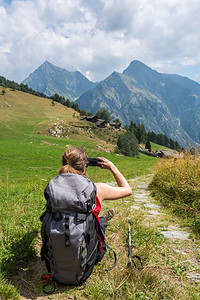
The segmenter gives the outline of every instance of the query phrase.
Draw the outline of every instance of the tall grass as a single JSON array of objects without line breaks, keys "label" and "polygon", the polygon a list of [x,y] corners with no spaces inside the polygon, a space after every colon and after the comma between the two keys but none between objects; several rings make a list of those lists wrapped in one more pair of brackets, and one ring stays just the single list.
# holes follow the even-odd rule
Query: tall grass
[{"label": "tall grass", "polygon": [[0,208],[1,212],[0,219],[0,295],[2,295],[3,299],[19,299],[19,294],[16,287],[9,281],[10,276],[15,274],[19,269],[26,267],[29,262],[36,257],[36,249],[35,247],[38,240],[38,231],[40,224],[39,217],[44,206],[42,194],[43,187],[41,186],[41,182],[26,183],[18,185],[13,185],[8,182],[6,182],[0,186]]},{"label": "tall grass", "polygon": [[196,156],[186,153],[183,158],[177,159],[169,159],[163,160],[158,164],[156,166],[154,170],[155,174],[150,187],[154,195],[155,195],[164,203],[171,207],[176,214],[181,215],[183,219],[187,220],[189,225],[193,227],[194,231],[198,234],[200,234],[200,167],[200,159]]}]

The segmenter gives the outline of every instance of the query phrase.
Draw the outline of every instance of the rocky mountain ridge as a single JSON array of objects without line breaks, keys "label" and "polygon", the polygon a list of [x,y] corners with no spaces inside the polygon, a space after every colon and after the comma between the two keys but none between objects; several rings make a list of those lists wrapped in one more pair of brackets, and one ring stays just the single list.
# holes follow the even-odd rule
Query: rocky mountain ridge
[{"label": "rocky mountain ridge", "polygon": [[199,134],[200,130],[200,85],[192,80],[176,75],[161,74],[138,61],[134,61],[121,73],[114,72],[104,80],[99,83],[96,87],[82,95],[76,102],[82,110],[90,107],[91,112],[95,113],[102,107],[106,108],[111,114],[113,118],[118,117],[123,123],[128,125],[131,121],[144,124],[146,131],[153,131],[156,133],[164,133],[169,137],[177,141],[184,146],[189,143],[195,144],[199,142],[200,136]]},{"label": "rocky mountain ridge", "polygon": [[90,81],[82,74],[78,71],[70,72],[62,68],[55,66],[46,60],[42,65],[41,65],[22,82],[22,83],[27,85],[34,90],[42,93],[48,95],[46,96],[51,96],[56,93],[61,96],[73,100],[77,98],[82,94],[88,90],[96,86],[96,84]]},{"label": "rocky mountain ridge", "polygon": [[200,84],[189,79],[175,74],[163,74],[156,71],[147,66],[140,61],[134,60],[130,64],[122,73],[114,72],[105,79],[98,83],[92,83],[83,75],[79,72],[70,72],[46,62],[35,71],[23,82],[35,90],[49,95],[57,93],[65,98],[68,94],[70,101],[75,99],[80,108],[89,112],[96,113],[100,108],[104,108],[108,110],[113,118],[119,118],[123,125],[129,125],[131,121],[144,124],[146,131],[153,131],[156,133],[164,133],[170,138],[177,140],[180,145],[185,146],[189,143],[197,145],[200,139]]}]

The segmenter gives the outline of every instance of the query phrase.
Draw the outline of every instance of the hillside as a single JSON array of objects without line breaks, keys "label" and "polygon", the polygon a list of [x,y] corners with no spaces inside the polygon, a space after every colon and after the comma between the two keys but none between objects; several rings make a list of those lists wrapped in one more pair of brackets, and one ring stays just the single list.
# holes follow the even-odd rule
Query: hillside
[{"label": "hillside", "polygon": [[123,73],[134,79],[150,92],[160,99],[168,108],[172,116],[178,124],[194,141],[199,142],[200,117],[200,113],[199,109],[200,105],[200,84],[189,79],[188,78],[173,74],[162,74],[150,68],[142,63],[138,61],[133,61]]},{"label": "hillside", "polygon": [[185,146],[185,141],[189,140],[189,136],[180,125],[177,119],[170,111],[165,102],[151,92],[141,84],[134,79],[126,75],[115,72],[97,85],[97,87],[83,94],[76,102],[81,109],[87,109],[89,106],[91,112],[95,113],[102,107],[107,109],[111,114],[113,118],[119,118],[123,124],[129,125],[132,120],[135,122],[144,124],[146,131],[153,131],[156,133],[163,133],[172,139],[177,140],[180,144]]},{"label": "hillside", "polygon": [[[0,299],[7,299],[78,299],[155,299],[198,299],[199,291],[198,285],[192,285],[186,277],[195,269],[199,271],[196,250],[199,246],[193,237],[182,243],[176,240],[171,242],[165,239],[160,230],[182,226],[181,222],[151,197],[146,189],[151,178],[152,168],[159,159],[140,154],[139,157],[128,157],[116,154],[108,151],[112,145],[94,136],[93,128],[87,127],[87,123],[79,120],[75,111],[57,103],[53,105],[50,99],[41,98],[25,93],[4,88],[5,94],[0,86],[0,132],[1,136],[0,145],[1,156],[0,165],[0,254]],[[109,222],[106,234],[107,242],[117,253],[117,266],[109,272],[104,271],[113,264],[113,254],[108,250],[103,261],[96,266],[86,285],[81,287],[71,287],[57,284],[55,293],[51,295],[44,294],[40,276],[48,274],[40,255],[41,244],[40,231],[41,226],[40,217],[45,208],[44,189],[50,179],[56,176],[61,163],[61,156],[69,145],[83,147],[90,157],[104,156],[112,161],[129,181],[134,193],[129,198],[112,201],[102,201],[102,212],[110,208],[115,208],[116,216]],[[134,220],[131,229],[133,241],[133,254],[141,256],[144,266],[144,270],[136,272],[131,268],[127,268],[128,258],[128,220]],[[87,169],[92,182],[103,182],[113,185],[114,181],[112,173],[107,170],[93,167]],[[187,255],[180,253],[183,249],[187,249]],[[48,130],[56,131],[57,127],[57,136]],[[64,127],[69,130],[66,137]],[[152,207],[159,207],[154,213]],[[88,129],[85,132],[81,126]]]},{"label": "hillside", "polygon": [[[0,87],[0,119],[1,137],[8,137],[9,132],[16,132],[16,134],[37,134],[49,136],[60,137],[67,139],[77,136],[77,139],[83,140],[92,139],[92,140],[105,145],[105,149],[113,148],[113,145],[106,140],[108,134],[104,134],[105,141],[99,139],[98,135],[101,135],[96,126],[89,122],[80,120],[79,113],[73,109],[56,102],[53,102],[52,99],[41,98],[30,94]],[[114,136],[116,135],[117,130],[112,128],[102,129],[104,131],[108,131],[110,138],[110,134]],[[2,94],[2,90],[5,90],[5,94]]]},{"label": "hillside", "polygon": [[[51,99],[37,97],[30,94],[10,89],[0,87],[0,132],[1,138],[0,143],[1,161],[0,184],[5,182],[14,183],[19,181],[24,183],[28,180],[33,179],[51,178],[56,175],[61,163],[61,157],[64,151],[70,146],[76,146],[84,148],[90,157],[96,157],[104,155],[110,156],[111,159],[124,166],[124,157],[119,155],[115,155],[114,151],[118,134],[124,131],[121,129],[117,130],[112,127],[104,128],[99,128],[90,122],[80,120],[79,113],[72,109],[57,103],[53,104]],[[127,175],[132,176],[136,171],[131,162],[135,164],[133,158],[127,157]],[[154,159],[150,159],[144,155],[140,155],[147,164],[141,164],[141,172],[146,168],[155,163]],[[95,170],[91,169],[92,174],[95,175]],[[137,164],[141,162],[136,158]]]},{"label": "hillside", "polygon": [[82,110],[89,107],[94,114],[102,107],[105,107],[111,114],[115,118],[119,118],[123,124],[129,125],[131,121],[144,124],[146,131],[153,131],[157,133],[163,133],[173,139],[178,141],[180,145],[185,146],[189,143],[195,144],[199,142],[200,116],[200,85],[186,78],[176,75],[168,75],[159,73],[138,61],[134,61],[121,73],[114,72],[104,80],[99,83],[96,87],[83,94],[76,102]]},{"label": "hillside", "polygon": [[[127,178],[137,176],[148,173],[157,160],[141,155],[141,159],[121,156],[111,152],[113,145],[98,138],[89,127],[83,132],[81,125],[86,128],[86,122],[81,121],[75,116],[79,115],[73,110],[56,103],[52,105],[51,99],[40,98],[29,94],[0,87],[0,151],[1,155],[0,164],[0,247],[0,299],[26,299],[42,293],[40,278],[43,272],[41,260],[39,256],[40,242],[39,234],[41,225],[40,218],[45,206],[44,189],[48,181],[57,175],[63,153],[69,146],[77,146],[85,149],[90,157],[104,156],[114,162]],[[88,173],[92,181],[113,182],[113,175],[105,170],[94,168],[88,168]],[[63,126],[70,130],[66,136],[59,138],[50,133],[48,129],[52,129],[56,126],[60,131]],[[21,283],[25,281],[28,289],[24,290]],[[30,280],[25,276],[26,271],[30,276]],[[30,297],[29,290],[30,284],[32,292]],[[109,133],[109,138],[113,135]]]},{"label": "hillside", "polygon": [[61,96],[73,100],[77,98],[82,94],[96,85],[90,81],[82,74],[78,71],[70,72],[62,68],[55,66],[47,61],[41,65],[23,81],[23,84],[27,84],[31,88],[36,91],[48,95],[46,96],[51,96],[56,93]]},{"label": "hillside", "polygon": [[[1,115],[0,122],[1,128],[7,128],[7,131],[16,129],[14,131],[18,132],[37,134],[39,130],[48,131],[49,126],[51,126],[56,119],[61,117],[68,122],[72,122],[76,120],[73,116],[74,110],[61,106],[63,105],[57,104],[54,106],[51,105],[52,100],[33,96],[33,95],[26,93],[3,88],[6,92],[4,95],[0,95],[0,106],[1,104],[0,117]],[[0,94],[2,89],[0,86]],[[7,132],[5,132],[5,133],[7,137]]]},{"label": "hillside", "polygon": [[[52,104],[52,100],[44,98],[37,97],[27,93],[12,90],[0,87],[0,134],[1,138],[0,142],[1,156],[1,167],[0,180],[5,180],[8,176],[16,180],[24,180],[26,176],[42,176],[48,169],[50,176],[55,175],[60,163],[60,157],[68,145],[79,146],[87,149],[89,154],[95,151],[98,153],[114,151],[114,146],[117,136],[117,131],[111,127],[106,130],[98,128],[94,125],[85,121],[80,121],[79,114],[75,110],[57,103]],[[19,170],[21,175],[15,174],[16,166]],[[59,149],[59,155],[51,156]],[[6,94],[1,94],[3,89]]]}]

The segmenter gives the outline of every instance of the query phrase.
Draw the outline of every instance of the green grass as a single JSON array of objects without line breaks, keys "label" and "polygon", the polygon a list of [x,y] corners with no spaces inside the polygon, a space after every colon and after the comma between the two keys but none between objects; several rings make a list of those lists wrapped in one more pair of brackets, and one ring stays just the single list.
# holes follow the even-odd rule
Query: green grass
[{"label": "green grass", "polygon": [[156,152],[157,151],[161,150],[162,149],[170,149],[165,146],[161,146],[163,145],[156,144],[152,142],[150,142],[151,144],[152,151]]},{"label": "green grass", "polygon": [[[44,189],[48,181],[56,175],[61,161],[61,156],[66,148],[66,140],[34,135],[19,135],[12,138],[5,139],[1,142],[2,158],[1,163],[0,208],[1,212],[0,221],[0,232],[1,236],[0,249],[1,272],[3,277],[3,282],[0,286],[0,293],[4,299],[10,299],[7,294],[13,293],[13,298],[16,293],[16,287],[7,281],[19,270],[26,268],[30,260],[35,259],[36,255],[36,245],[38,241],[38,234],[41,225],[39,218],[44,209],[45,201],[43,194]],[[111,153],[104,153],[95,151],[96,145],[95,141],[86,142],[78,140],[68,140],[67,144],[81,147],[85,149],[90,156],[95,157],[103,155],[114,162],[127,178],[131,178],[149,173],[156,160],[143,155],[138,158],[131,158],[125,157]],[[90,167],[88,173],[91,179],[95,182],[100,181],[109,182],[114,180],[109,171],[98,168]],[[91,296],[94,292],[90,290],[87,294]],[[107,294],[106,289],[102,295]]]},{"label": "green grass", "polygon": [[[3,299],[17,299],[19,295],[19,291],[17,292],[16,286],[12,284],[14,274],[20,270],[27,269],[26,274],[31,272],[29,265],[30,261],[34,260],[37,254],[38,236],[41,224],[39,218],[44,209],[45,201],[43,194],[44,189],[48,181],[56,175],[61,163],[61,156],[66,149],[66,145],[76,146],[84,148],[90,157],[104,156],[113,161],[124,174],[128,178],[142,175],[150,171],[156,160],[143,155],[138,158],[128,158],[112,153],[103,152],[98,146],[104,144],[98,139],[93,139],[77,134],[72,133],[68,139],[54,137],[42,135],[37,133],[39,131],[48,132],[48,130],[57,119],[62,120],[70,126],[71,122],[79,124],[79,120],[73,117],[74,111],[57,104],[53,107],[48,103],[49,99],[42,99],[19,92],[10,91],[8,88],[5,95],[0,97],[0,102],[2,110],[0,112],[0,149],[1,157],[0,166],[1,170],[0,175],[0,260],[1,264],[0,293]],[[107,182],[114,180],[109,171],[98,168],[88,168],[88,174],[93,181],[102,181]]]},{"label": "green grass", "polygon": [[199,215],[200,209],[200,161],[199,157],[192,156],[191,154],[187,153],[181,158],[177,159],[165,160],[156,166],[155,170],[155,174],[152,182],[150,187],[154,196],[156,196],[163,203],[172,209],[174,213],[182,217],[188,226],[191,226],[196,234],[200,236],[200,219]]},{"label": "green grass", "polygon": [[[66,149],[66,145],[76,146],[85,149],[90,157],[106,156],[106,157],[114,162],[118,167],[124,171],[126,176],[130,178],[134,176],[138,176],[150,171],[156,160],[144,155],[140,155],[140,158],[125,158],[122,156],[111,153],[103,153],[98,151],[96,141],[92,141],[69,140],[59,139],[50,137],[46,137],[38,135],[24,135],[20,136],[16,136],[5,138],[0,141],[1,161],[1,171],[0,178],[2,182],[6,182],[9,178],[9,183],[22,182],[35,179],[44,179],[49,180],[52,176],[56,176],[58,170],[61,164],[61,159],[62,155]],[[94,179],[99,178],[99,174],[95,177],[96,169],[88,168],[88,173],[92,175]],[[102,171],[100,176],[100,180],[105,173]]]},{"label": "green grass", "polygon": [[[90,157],[104,156],[114,162],[128,180],[142,175],[144,180],[158,160],[154,158],[140,154],[139,158],[132,158],[102,151],[97,145],[106,145],[98,139],[92,139],[80,134],[71,134],[68,139],[45,136],[45,132],[59,118],[66,122],[81,122],[72,116],[73,111],[56,104],[55,107],[51,107],[47,99],[42,99],[18,92],[12,92],[6,89],[6,94],[0,98],[3,109],[0,113],[0,151],[1,155],[0,166],[0,269],[0,298],[4,299],[39,298],[49,299],[43,294],[40,279],[41,275],[48,274],[40,260],[39,254],[41,243],[39,234],[41,223],[39,219],[44,210],[45,202],[43,194],[47,182],[56,175],[61,163],[61,157],[67,145],[77,146],[85,149]],[[105,268],[111,266],[113,262],[112,254],[108,252],[102,262],[96,266],[91,276],[88,280],[85,288],[76,288],[59,285],[55,294],[55,299],[135,299],[139,300],[148,299],[198,299],[199,291],[196,287],[187,285],[183,288],[177,285],[177,279],[184,275],[185,270],[174,262],[174,254],[167,242],[155,229],[142,226],[144,217],[142,212],[138,211],[134,214],[130,211],[130,206],[134,196],[131,197],[114,201],[105,201],[102,206],[103,211],[111,207],[115,207],[116,215],[109,225],[106,234],[108,244],[115,249],[118,259],[117,266],[112,272],[105,272]],[[133,219],[132,232],[133,253],[141,256],[145,266],[143,271],[137,273],[127,267],[128,259],[127,255],[128,223],[129,218]],[[92,181],[110,182],[115,180],[109,171],[90,167],[88,173]],[[7,101],[11,106],[7,107],[4,102]],[[37,134],[39,129],[44,134]]]}]

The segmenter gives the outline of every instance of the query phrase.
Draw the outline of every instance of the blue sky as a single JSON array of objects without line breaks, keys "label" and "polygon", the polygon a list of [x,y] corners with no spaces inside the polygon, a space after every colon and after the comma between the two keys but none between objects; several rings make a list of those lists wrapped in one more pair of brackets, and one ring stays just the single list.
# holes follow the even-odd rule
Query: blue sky
[{"label": "blue sky", "polygon": [[11,0],[0,0],[0,75],[18,82],[22,81],[40,65],[47,60],[56,65],[71,71],[79,70],[92,81],[99,81],[104,79],[114,71],[122,72],[133,60],[139,60],[159,72],[166,73],[174,73],[188,77],[200,83],[200,0],[194,0]]},{"label": "blue sky", "polygon": [[13,1],[11,0],[3,0],[4,4],[4,5],[9,4]]}]

